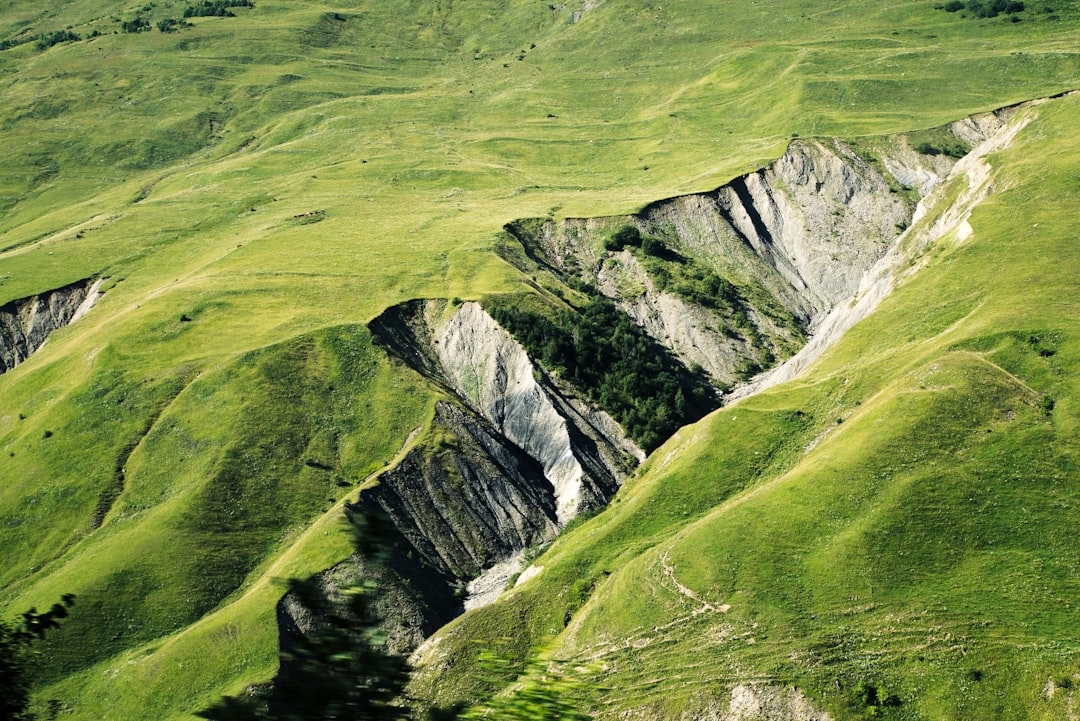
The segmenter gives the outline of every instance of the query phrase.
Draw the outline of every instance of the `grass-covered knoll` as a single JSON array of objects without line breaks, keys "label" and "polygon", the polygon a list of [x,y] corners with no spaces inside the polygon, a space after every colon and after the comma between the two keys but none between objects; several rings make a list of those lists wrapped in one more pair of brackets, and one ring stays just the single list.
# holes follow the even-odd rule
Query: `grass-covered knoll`
[{"label": "grass-covered knoll", "polygon": [[[239,613],[258,613],[249,603],[268,603],[259,641],[247,641],[247,655],[273,650],[276,638],[271,595],[250,596],[268,561],[289,552],[305,529],[375,470],[390,462],[412,429],[424,423],[430,411],[430,397],[376,351],[362,325],[335,329],[241,356],[235,363],[203,373],[191,370],[185,379],[154,386],[143,379],[96,373],[75,395],[78,415],[69,423],[56,425],[47,439],[25,430],[8,437],[9,467],[26,457],[18,474],[33,491],[11,506],[8,547],[23,547],[22,564],[44,558],[47,574],[30,575],[34,569],[17,564],[5,569],[6,594],[32,600],[61,587],[79,595],[81,614],[46,646],[48,662],[40,671],[46,681],[75,676],[126,649],[138,647],[181,629],[230,602],[240,604]],[[85,475],[78,494],[63,486],[63,474],[41,463],[42,456],[59,464],[78,462]],[[332,544],[338,556],[317,554],[299,568],[309,574],[349,552]],[[108,475],[97,481],[89,437],[98,438]],[[127,415],[139,418],[129,434],[102,432]],[[77,685],[61,696],[75,707],[86,704]],[[27,445],[56,443],[49,455],[31,453]],[[265,674],[272,668],[272,652],[258,669]],[[61,514],[88,521],[58,523]],[[115,449],[104,445],[111,438],[124,445]],[[202,683],[216,683],[208,669]],[[39,538],[40,549],[25,545]]]},{"label": "grass-covered knoll", "polygon": [[1080,665],[1076,596],[1080,550],[1072,538],[1080,470],[1074,439],[1080,405],[1076,233],[1068,217],[1077,197],[1079,99],[1075,96],[1043,105],[1012,147],[992,159],[998,191],[974,211],[970,239],[947,238],[930,251],[928,262],[803,378],[716,412],[662,445],[606,512],[558,540],[537,562],[543,571],[492,607],[469,614],[445,629],[429,660],[466,670],[429,687],[423,675],[416,688],[442,701],[483,691],[470,669],[477,636],[504,650],[507,638],[530,640],[512,647],[520,659],[537,650],[592,670],[591,682],[611,690],[582,700],[609,715],[633,708],[674,715],[726,700],[730,687],[749,681],[797,686],[835,718],[1061,718],[1071,706]]},{"label": "grass-covered knoll", "polygon": [[[37,356],[0,379],[0,604],[13,614],[75,591],[83,613],[52,640],[65,674],[39,696],[59,699],[79,718],[182,718],[221,695],[273,674],[276,638],[271,578],[323,569],[349,552],[326,508],[351,486],[391,459],[414,428],[431,418],[429,395],[369,348],[361,325],[390,305],[415,297],[473,298],[516,289],[516,273],[489,250],[500,227],[514,218],[627,214],[656,199],[714,187],[777,156],[793,134],[843,136],[932,128],[976,111],[1073,88],[1080,76],[1074,4],[1055,3],[1055,13],[1036,13],[1033,1],[1021,20],[961,18],[935,9],[932,2],[852,3],[817,9],[795,2],[567,3],[485,0],[485,3],[257,0],[234,17],[189,17],[192,27],[161,33],[156,24],[182,15],[190,2],[163,0],[144,6],[87,0],[59,4],[13,0],[0,12],[0,42],[69,31],[81,38],[38,49],[32,41],[0,49],[0,124],[7,154],[0,165],[0,304],[97,274],[109,276],[106,295],[86,318],[53,336]],[[793,461],[803,426],[839,414],[825,395],[801,409],[777,396],[782,411],[740,411],[737,423],[760,423],[716,447],[687,446],[647,512],[626,517],[628,546],[635,549],[770,471]],[[890,316],[899,329],[881,337],[914,343],[924,314],[956,321],[972,307],[962,293]],[[1060,202],[1062,187],[1019,185],[1020,179],[1043,174],[1041,158],[1009,169],[1019,187]],[[908,363],[906,346],[878,354],[872,377],[887,378]],[[1076,146],[1063,125],[1039,152],[1065,163],[1061,150]],[[1064,389],[1038,389],[1055,400],[1054,424],[1067,423],[1071,401]],[[1029,266],[1028,276],[1001,279],[1031,287],[1060,268]],[[156,27],[148,32],[117,32],[139,14]],[[689,459],[728,469],[705,478]],[[1003,206],[1000,227],[1025,239]],[[1031,318],[1055,308],[1056,299],[1027,309]],[[1051,360],[1066,363],[1069,333]],[[218,533],[255,524],[254,534]]]}]

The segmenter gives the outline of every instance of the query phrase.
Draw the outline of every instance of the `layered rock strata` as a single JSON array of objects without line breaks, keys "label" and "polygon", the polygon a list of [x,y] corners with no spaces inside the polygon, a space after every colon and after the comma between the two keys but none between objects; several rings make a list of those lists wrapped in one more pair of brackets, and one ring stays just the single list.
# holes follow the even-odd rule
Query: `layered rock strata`
[{"label": "layered rock strata", "polygon": [[100,296],[101,281],[86,279],[60,288],[33,296],[12,301],[0,307],[0,373],[9,371],[27,359],[42,346],[52,332],[67,325],[76,320],[89,310]]}]

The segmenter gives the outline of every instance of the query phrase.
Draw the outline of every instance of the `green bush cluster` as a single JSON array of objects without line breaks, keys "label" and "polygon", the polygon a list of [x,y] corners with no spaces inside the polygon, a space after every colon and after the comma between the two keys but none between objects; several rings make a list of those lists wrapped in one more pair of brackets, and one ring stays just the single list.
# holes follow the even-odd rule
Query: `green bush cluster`
[{"label": "green bush cluster", "polygon": [[250,8],[255,6],[252,0],[204,0],[196,5],[186,7],[183,14],[183,18],[200,17],[235,17],[235,13],[231,12],[231,8],[242,7]]},{"label": "green bush cluster", "polygon": [[512,298],[494,298],[484,303],[491,315],[519,341],[531,355],[572,383],[617,420],[631,437],[646,451],[653,450],[683,425],[696,419],[719,404],[714,393],[701,373],[693,374],[606,298],[595,298],[578,311],[569,309],[556,312],[550,317],[521,308]]},{"label": "green bush cluster", "polygon": [[623,226],[614,232],[605,241],[604,246],[606,250],[613,252],[618,252],[628,246],[635,247],[640,247],[642,244],[642,236],[639,230],[633,226]]},{"label": "green bush cluster", "polygon": [[915,150],[921,154],[934,156],[943,154],[956,159],[962,158],[967,154],[968,150],[963,143],[959,141],[951,142],[933,143],[929,141],[924,141],[919,143],[915,146]]},{"label": "green bush cluster", "polygon": [[18,37],[0,40],[0,51],[6,50],[35,40],[32,36],[23,35]]},{"label": "green bush cluster", "polygon": [[618,252],[627,247],[640,248],[646,255],[659,257],[668,254],[667,249],[662,240],[648,235],[642,235],[638,228],[628,225],[620,228],[605,240],[604,245],[605,249],[612,252]]},{"label": "green bush cluster", "polygon": [[902,702],[899,696],[895,693],[877,685],[863,681],[857,684],[853,690],[853,695],[857,707],[861,707],[865,717],[872,718],[881,714],[883,709],[900,706]]},{"label": "green bush cluster", "polygon": [[0,718],[12,721],[33,721],[37,716],[28,711],[30,704],[30,692],[33,680],[29,669],[31,657],[35,653],[32,647],[43,639],[46,633],[58,627],[60,621],[68,616],[68,611],[74,604],[75,595],[64,594],[60,603],[53,604],[50,610],[40,614],[33,608],[22,614],[20,622],[10,623],[0,620]]},{"label": "green bush cluster", "polygon": [[136,33],[150,31],[152,28],[150,21],[143,17],[138,16],[131,20],[123,21],[121,25],[121,31],[124,33]]},{"label": "green bush cluster", "polygon": [[166,18],[157,22],[156,25],[159,31],[163,33],[175,32],[182,28],[191,26],[191,24],[182,19],[172,18]]},{"label": "green bush cluster", "polygon": [[77,34],[69,30],[59,30],[51,33],[39,35],[35,41],[35,47],[39,50],[44,50],[55,45],[62,43],[79,41],[82,38]]},{"label": "green bush cluster", "polygon": [[951,0],[943,5],[935,6],[939,9],[943,9],[948,12],[965,11],[975,18],[992,18],[1002,14],[1014,15],[1026,9],[1024,3],[1017,0]]},{"label": "green bush cluster", "polygon": [[644,264],[646,270],[653,279],[658,289],[672,293],[691,303],[702,306],[735,314],[743,312],[738,291],[734,285],[711,270],[695,263],[682,263],[674,264],[650,260]]}]

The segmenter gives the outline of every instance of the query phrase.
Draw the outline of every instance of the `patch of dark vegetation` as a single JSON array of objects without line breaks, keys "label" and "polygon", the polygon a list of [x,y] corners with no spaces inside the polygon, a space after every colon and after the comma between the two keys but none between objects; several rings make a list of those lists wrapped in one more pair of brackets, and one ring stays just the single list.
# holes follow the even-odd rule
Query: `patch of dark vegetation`
[{"label": "patch of dark vegetation", "polygon": [[686,259],[670,250],[661,239],[650,235],[643,235],[637,227],[628,225],[620,228],[605,240],[604,246],[607,251],[618,252],[626,248],[639,248],[645,255],[684,263]]},{"label": "patch of dark vegetation", "polygon": [[255,6],[252,0],[203,0],[203,2],[185,7],[183,14],[183,18],[202,17],[236,17],[231,8],[251,8]]},{"label": "patch of dark vegetation", "polygon": [[35,41],[35,48],[40,51],[45,50],[53,46],[63,43],[76,42],[82,39],[79,35],[69,30],[64,29],[45,34],[39,35]]},{"label": "patch of dark vegetation", "polygon": [[[22,614],[20,621],[9,623],[0,619],[0,718],[16,721],[31,721],[39,717],[28,711],[31,703],[31,690],[36,680],[32,671],[32,663],[39,654],[34,647],[45,638],[46,633],[59,627],[59,621],[68,616],[68,611],[74,604],[75,594],[63,594],[61,602],[53,605],[50,610],[38,615],[34,607]],[[50,709],[54,703],[60,702],[50,701]]]},{"label": "patch of dark vegetation", "polygon": [[865,716],[870,717],[878,716],[884,708],[896,707],[901,705],[901,700],[898,695],[877,684],[861,682],[853,688],[853,694],[856,705],[861,706]]},{"label": "patch of dark vegetation", "polygon": [[156,22],[156,26],[160,32],[165,33],[175,32],[183,28],[192,27],[192,24],[182,19],[172,18],[165,18]]},{"label": "patch of dark vegetation", "polygon": [[38,36],[27,34],[21,34],[15,37],[7,38],[0,40],[0,51],[2,51],[28,43],[36,40]]},{"label": "patch of dark vegetation", "polygon": [[130,20],[123,21],[121,24],[121,33],[131,34],[149,31],[153,28],[150,21],[140,15]]},{"label": "patch of dark vegetation", "polygon": [[1020,20],[1016,15],[1025,10],[1025,3],[1015,0],[950,0],[949,2],[935,6],[935,8],[949,12],[962,12],[964,17],[970,17],[982,19],[996,17],[1000,15],[1008,15],[1013,22]]},{"label": "patch of dark vegetation", "polygon": [[485,309],[548,369],[566,379],[617,420],[631,437],[646,451],[652,451],[682,426],[696,420],[720,404],[702,371],[695,373],[687,369],[668,351],[651,338],[612,302],[604,298],[594,298],[579,310],[565,309],[546,315],[522,307],[519,297],[495,297],[484,302]]},{"label": "patch of dark vegetation", "polygon": [[961,158],[969,152],[962,142],[956,141],[949,143],[935,144],[929,141],[922,141],[915,146],[915,149],[918,153],[931,156],[944,155],[957,159]]},{"label": "patch of dark vegetation", "polygon": [[[394,546],[398,539],[387,518],[349,505],[345,514],[356,550],[351,561],[333,570],[303,580],[296,578],[288,579],[288,593],[278,602],[279,656],[278,672],[270,683],[248,688],[240,695],[224,697],[195,716],[213,721],[277,721],[338,718],[396,720],[410,718],[410,699],[402,693],[409,678],[409,661],[387,642],[385,605],[397,602],[391,578],[395,570]],[[432,718],[458,718],[457,714],[432,714]]]},{"label": "patch of dark vegetation", "polygon": [[742,305],[742,300],[737,288],[727,280],[717,275],[714,271],[699,264],[687,261],[676,265],[662,263],[646,259],[643,264],[646,270],[653,279],[659,290],[670,292],[693,304],[721,311],[736,318],[736,324],[740,326],[749,326],[749,320]]},{"label": "patch of dark vegetation", "polygon": [[624,226],[614,232],[605,242],[605,249],[612,252],[617,252],[623,250],[626,246],[641,247],[643,240],[640,230],[633,226]]}]

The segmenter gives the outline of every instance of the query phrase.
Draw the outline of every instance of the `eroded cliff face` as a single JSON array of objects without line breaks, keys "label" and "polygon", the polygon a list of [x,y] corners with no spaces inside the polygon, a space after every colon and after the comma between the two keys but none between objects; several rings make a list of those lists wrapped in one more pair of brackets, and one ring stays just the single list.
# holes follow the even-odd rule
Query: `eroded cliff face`
[{"label": "eroded cliff face", "polygon": [[[977,115],[949,125],[952,136],[973,147],[959,160],[939,161],[937,165],[942,175],[935,175],[914,210],[911,225],[863,275],[849,298],[832,306],[827,314],[816,323],[812,337],[794,356],[734,390],[726,400],[734,401],[795,377],[860,320],[866,317],[889,293],[899,278],[918,270],[921,265],[911,260],[929,246],[950,237],[962,243],[972,231],[967,222],[973,208],[990,193],[990,169],[985,159],[989,154],[1007,146],[1028,120],[1028,116],[1015,117],[1021,108],[1039,103],[1034,102]],[[901,172],[897,177],[911,177]]]},{"label": "eroded cliff face", "polygon": [[460,404],[492,426],[495,432],[535,461],[542,470],[541,476],[553,492],[558,522],[563,525],[583,509],[602,507],[617,488],[624,476],[644,455],[609,416],[566,393],[528,356],[524,349],[475,302],[464,303],[445,319],[439,317],[443,303],[418,301],[388,310],[372,323],[372,330],[390,352],[449,391]]},{"label": "eroded cliff face", "polygon": [[[720,313],[713,309],[689,302],[673,293],[660,290],[633,252],[624,250],[603,259],[596,274],[595,283],[600,292],[610,298],[618,299],[619,306],[652,337],[674,352],[686,366],[700,366],[715,380],[722,383],[731,382],[738,377],[741,367],[748,360],[758,363],[763,360],[761,352],[746,335],[728,330],[730,325]],[[789,335],[768,318],[755,313],[754,318],[758,325],[768,326],[777,338],[787,339]],[[771,353],[776,350],[776,343],[770,343]]]},{"label": "eroded cliff face", "polygon": [[[917,198],[932,191],[951,170],[956,160],[929,147],[917,150],[903,137],[879,139],[858,149],[839,140],[795,140],[780,159],[757,171],[738,178],[712,192],[682,196],[653,203],[637,215],[581,219],[516,221],[505,228],[523,246],[527,259],[570,284],[584,284],[612,299],[655,339],[673,351],[686,365],[699,364],[720,387],[729,387],[795,353],[835,307],[855,294],[862,280],[913,222]],[[677,278],[687,276],[686,268],[707,269],[735,287],[735,300],[725,308],[696,299]],[[619,227],[630,227],[658,241],[662,249],[648,252],[610,247],[609,237]],[[956,123],[949,132],[958,144],[975,141],[1001,123],[993,116]]]},{"label": "eroded cliff face", "polygon": [[[369,567],[357,556],[319,574],[316,581],[322,596],[331,603],[340,603],[340,588],[365,576],[376,580],[381,590],[376,612],[388,637],[388,648],[396,653],[409,653],[433,632],[463,612],[469,602],[468,584],[489,570],[520,559],[524,551],[555,539],[559,531],[555,493],[538,462],[499,433],[488,421],[460,403],[449,400],[437,402],[434,418],[422,437],[397,465],[380,475],[376,486],[363,491],[357,506],[386,520],[385,536],[378,541],[391,551],[385,567]],[[278,622],[282,645],[287,647],[297,635],[309,632],[319,621],[290,593],[278,604]],[[512,564],[484,601],[492,601],[518,567]]]},{"label": "eroded cliff face", "polygon": [[840,141],[825,142],[793,142],[781,159],[768,168],[733,181],[715,193],[716,208],[722,219],[776,274],[762,277],[799,319],[809,325],[840,300],[849,296],[866,270],[879,258],[910,221],[913,207],[896,193],[891,193],[887,180],[869,163]]},{"label": "eroded cliff face", "polygon": [[466,408],[450,402],[438,402],[430,442],[411,451],[398,466],[380,476],[378,485],[362,494],[362,502],[379,506],[426,566],[448,579],[466,581],[480,574],[486,568],[516,552],[553,539],[558,531],[555,494],[539,463]]},{"label": "eroded cliff face", "polygon": [[9,302],[0,308],[0,373],[9,371],[24,361],[40,347],[52,332],[75,321],[91,308],[100,295],[99,290],[102,281],[87,279],[45,293]]},{"label": "eroded cliff face", "polygon": [[[476,303],[464,303],[437,333],[437,354],[442,368],[453,389],[504,436],[538,462],[543,467],[543,475],[553,488],[559,523],[570,521],[583,505],[594,507],[604,504],[618,487],[616,451],[618,446],[631,451],[631,445],[620,432],[611,438],[584,418],[543,375],[519,344]],[[611,425],[604,425],[608,433],[614,430]]]},{"label": "eroded cliff face", "polygon": [[[562,526],[580,512],[604,506],[643,455],[610,417],[559,388],[529,357],[522,347],[475,302],[449,309],[445,301],[414,301],[389,309],[371,324],[372,331],[389,353],[439,386],[446,398],[436,403],[434,420],[401,462],[379,476],[377,485],[361,493],[360,505],[383,514],[390,520],[396,545],[387,588],[412,589],[411,602],[399,593],[402,611],[386,608],[388,621],[401,648],[407,649],[469,607],[494,599],[527,551],[555,539]],[[279,609],[286,627],[303,628],[287,603]],[[335,573],[333,569],[325,574],[331,591]]]}]

